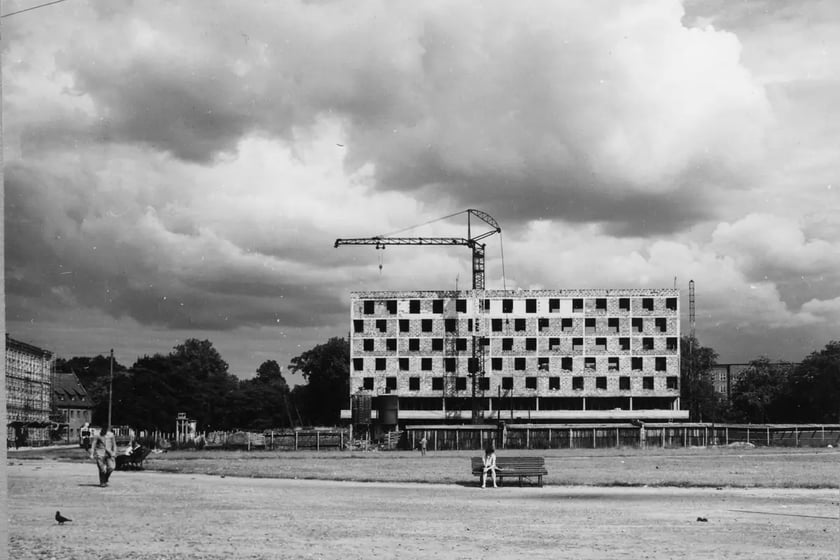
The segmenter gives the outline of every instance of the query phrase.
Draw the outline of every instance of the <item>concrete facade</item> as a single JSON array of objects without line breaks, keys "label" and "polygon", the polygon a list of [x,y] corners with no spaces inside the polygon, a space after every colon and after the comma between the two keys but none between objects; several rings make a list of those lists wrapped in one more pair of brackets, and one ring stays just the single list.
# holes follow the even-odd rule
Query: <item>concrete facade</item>
[{"label": "concrete facade", "polygon": [[[586,290],[363,292],[351,293],[350,342],[351,348],[350,395],[368,394],[373,400],[373,416],[377,416],[377,400],[398,398],[399,422],[470,422],[475,402],[483,421],[512,420],[544,421],[641,419],[660,420],[687,419],[687,412],[679,410],[680,344],[679,291],[675,289],[594,289]],[[473,359],[473,338],[483,346],[483,376],[472,373],[480,369]],[[342,411],[343,418],[351,419],[350,409]]]}]

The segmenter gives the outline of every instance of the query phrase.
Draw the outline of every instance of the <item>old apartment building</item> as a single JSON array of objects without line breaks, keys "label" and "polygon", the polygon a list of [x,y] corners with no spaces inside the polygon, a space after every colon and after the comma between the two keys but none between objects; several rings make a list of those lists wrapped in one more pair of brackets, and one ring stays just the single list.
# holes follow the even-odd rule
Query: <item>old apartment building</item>
[{"label": "old apartment building", "polygon": [[53,356],[51,352],[26,343],[15,340],[7,335],[5,360],[6,372],[7,445],[44,445],[50,441],[50,417],[52,400],[51,377]]},{"label": "old apartment building", "polygon": [[[687,419],[687,412],[679,410],[680,382],[680,348],[679,293],[676,289],[591,289],[587,290],[360,292],[351,293],[351,346],[350,387],[351,399],[369,399],[373,421],[390,410],[388,423],[450,423],[471,423],[474,410],[481,421],[556,422],[642,419],[663,421]],[[351,409],[341,411],[345,419],[353,417]]]},{"label": "old apartment building", "polygon": [[93,404],[85,388],[74,373],[56,373],[54,377],[53,390],[55,409],[62,422],[66,425],[65,440],[73,442],[78,441],[81,427],[92,422],[92,414]]}]

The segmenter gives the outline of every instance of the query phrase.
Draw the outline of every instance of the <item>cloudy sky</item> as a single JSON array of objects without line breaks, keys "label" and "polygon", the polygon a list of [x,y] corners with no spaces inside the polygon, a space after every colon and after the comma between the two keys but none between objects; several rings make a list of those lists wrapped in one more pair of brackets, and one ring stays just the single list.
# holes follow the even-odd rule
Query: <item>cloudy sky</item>
[{"label": "cloudy sky", "polygon": [[[497,219],[504,232],[487,240],[487,288],[681,287],[684,332],[688,332],[688,281],[696,281],[696,336],[729,363],[762,356],[796,361],[840,336],[840,108],[840,4],[834,0],[777,1],[655,0],[564,2],[453,1],[393,2],[384,0],[256,2],[69,0],[2,19],[3,141],[5,164],[5,254],[7,331],[14,337],[55,351],[61,357],[114,353],[127,366],[144,354],[166,353],[189,336],[211,340],[238,376],[248,378],[265,359],[286,363],[304,350],[349,330],[349,291],[364,289],[451,289],[470,286],[470,254],[464,247],[333,248],[336,237],[363,237],[400,231],[472,207]],[[407,230],[404,235],[466,235],[466,222],[462,216]],[[4,1],[3,14],[25,9],[41,1]]]}]

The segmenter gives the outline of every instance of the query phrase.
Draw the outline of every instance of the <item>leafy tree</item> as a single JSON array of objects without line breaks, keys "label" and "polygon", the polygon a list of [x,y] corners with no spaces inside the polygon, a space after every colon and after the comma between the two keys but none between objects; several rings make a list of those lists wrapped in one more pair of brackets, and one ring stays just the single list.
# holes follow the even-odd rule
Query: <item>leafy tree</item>
[{"label": "leafy tree", "polygon": [[182,378],[178,383],[183,383],[183,391],[178,402],[185,408],[181,410],[197,420],[204,430],[233,428],[233,417],[228,405],[231,397],[238,388],[238,379],[228,372],[228,366],[209,340],[188,339],[176,347],[170,355],[176,375]]},{"label": "leafy tree", "polygon": [[266,384],[276,383],[279,385],[285,386],[288,390],[288,386],[282,374],[281,368],[275,360],[269,360],[262,363],[256,370],[257,375],[255,379],[260,382]]},{"label": "leafy tree", "polygon": [[305,417],[312,423],[318,425],[333,425],[339,423],[341,407],[349,400],[349,366],[350,352],[349,341],[344,338],[334,337],[292,359],[288,367],[293,372],[300,372],[307,382],[305,389],[295,394],[298,406],[303,404]]},{"label": "leafy tree", "polygon": [[711,370],[717,360],[718,355],[713,349],[701,346],[696,338],[689,336],[683,336],[680,341],[681,347],[681,364],[680,364],[682,408],[689,410],[689,420],[694,421],[718,421],[723,419],[725,409],[722,400],[715,391],[710,375]]},{"label": "leafy tree", "polygon": [[791,394],[791,406],[790,412],[792,419],[808,422],[831,423],[840,422],[840,341],[831,341],[824,349],[818,352],[813,352],[798,365],[791,374],[790,384]]},{"label": "leafy tree", "polygon": [[260,365],[254,379],[240,382],[239,390],[233,408],[239,413],[237,425],[260,430],[285,426],[293,424],[289,411],[288,405],[289,387],[282,374],[282,370],[276,361],[270,360]]},{"label": "leafy tree", "polygon": [[176,373],[171,356],[156,354],[152,356],[145,356],[137,360],[127,375],[120,379],[120,383],[115,382],[115,394],[114,420],[115,424],[125,424],[141,429],[174,431],[176,414],[184,410],[183,399],[191,388],[189,381]]},{"label": "leafy tree", "polygon": [[734,419],[738,421],[762,423],[790,420],[788,410],[789,379],[793,366],[788,363],[773,363],[765,356],[751,361],[732,387],[731,398]]}]

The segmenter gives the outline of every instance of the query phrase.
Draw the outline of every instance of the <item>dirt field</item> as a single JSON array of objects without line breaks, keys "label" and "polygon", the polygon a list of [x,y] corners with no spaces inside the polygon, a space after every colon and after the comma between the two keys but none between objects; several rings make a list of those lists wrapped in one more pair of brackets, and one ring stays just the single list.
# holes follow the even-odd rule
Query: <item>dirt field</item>
[{"label": "dirt field", "polygon": [[[473,484],[417,484],[245,478],[151,472],[115,472],[110,488],[97,488],[94,465],[43,460],[11,461],[8,467],[10,558],[20,559],[331,558],[552,558],[599,559],[744,558],[837,559],[840,555],[838,489],[747,489],[548,486],[482,490]],[[56,509],[74,521],[59,527],[53,519]]]}]

